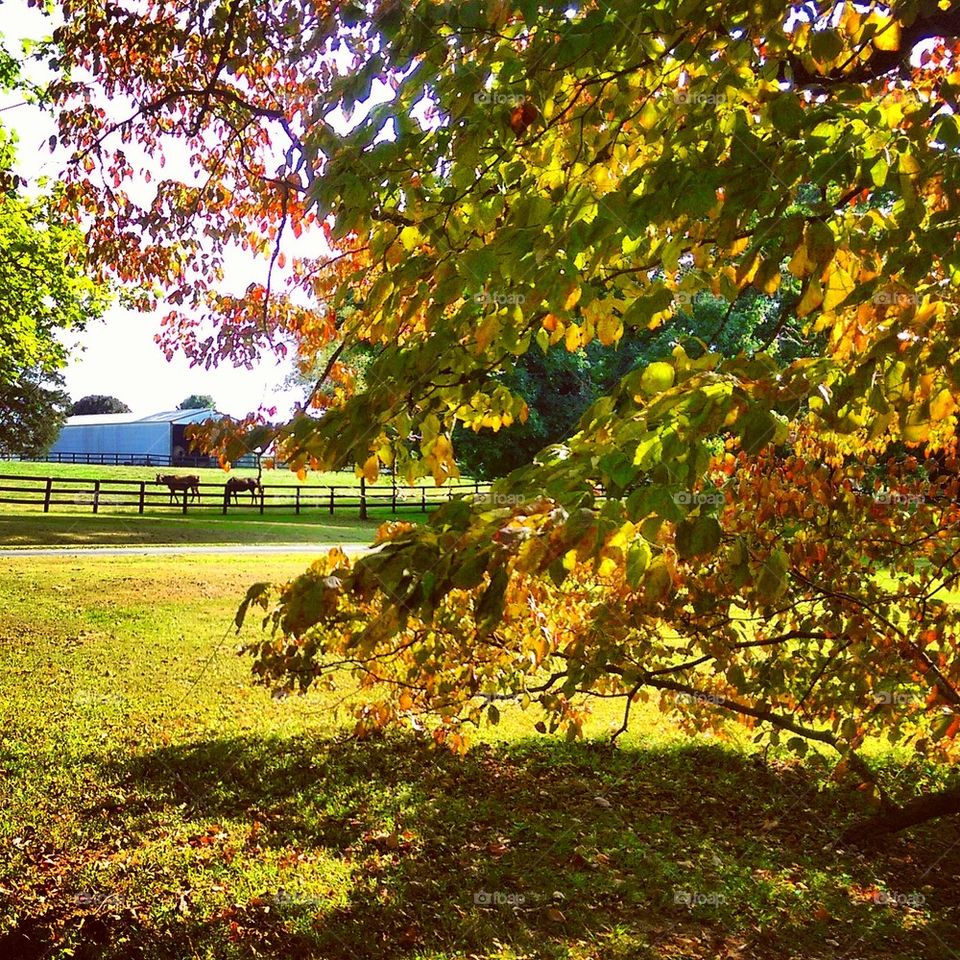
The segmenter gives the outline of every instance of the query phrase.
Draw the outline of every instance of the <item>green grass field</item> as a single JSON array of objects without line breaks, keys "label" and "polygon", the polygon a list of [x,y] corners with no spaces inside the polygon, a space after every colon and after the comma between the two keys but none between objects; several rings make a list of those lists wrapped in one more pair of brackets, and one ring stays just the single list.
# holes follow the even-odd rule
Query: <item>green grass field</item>
[{"label": "green grass field", "polygon": [[[42,546],[47,547],[218,544],[268,544],[369,543],[373,540],[377,527],[389,517],[389,511],[380,508],[370,511],[370,519],[361,522],[351,510],[331,517],[323,514],[301,516],[274,514],[264,518],[252,511],[236,511],[225,517],[214,514],[182,517],[175,514],[116,515],[81,512],[43,514],[37,511],[0,516],[0,548]],[[422,513],[405,513],[400,517],[415,522],[422,518]]]},{"label": "green grass field", "polygon": [[[533,734],[534,718],[512,711],[461,761],[411,736],[359,742],[347,736],[350,681],[339,692],[278,701],[253,684],[229,624],[239,597],[252,580],[286,578],[304,569],[307,557],[262,557],[0,559],[0,957],[24,960],[304,958],[650,960],[869,958],[873,960],[945,960],[959,951],[960,829],[946,821],[894,839],[868,855],[832,848],[838,835],[865,803],[853,784],[833,782],[819,767],[675,734],[652,705],[636,711],[630,735],[613,751],[604,738],[615,714],[601,710],[582,744]],[[897,783],[907,791],[926,775],[905,767]]]}]

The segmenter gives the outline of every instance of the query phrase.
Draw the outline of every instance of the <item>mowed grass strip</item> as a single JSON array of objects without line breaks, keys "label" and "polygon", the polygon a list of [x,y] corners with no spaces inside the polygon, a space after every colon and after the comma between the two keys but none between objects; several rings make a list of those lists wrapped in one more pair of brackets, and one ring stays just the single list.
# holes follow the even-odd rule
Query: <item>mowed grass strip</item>
[{"label": "mowed grass strip", "polygon": [[[585,744],[529,735],[534,718],[509,709],[464,760],[437,751],[411,735],[358,743],[349,736],[349,679],[339,689],[278,702],[253,684],[230,625],[239,597],[252,580],[289,578],[305,568],[304,556],[195,558],[0,559],[0,956],[22,958],[381,958],[658,958],[945,958],[958,949],[958,831],[952,821],[930,826],[866,856],[832,846],[852,811],[865,809],[855,787],[824,779],[821,769],[677,735],[650,704],[637,708],[634,728],[616,751],[602,738],[617,716],[601,705]],[[929,774],[906,767],[900,779],[916,781]]]}]

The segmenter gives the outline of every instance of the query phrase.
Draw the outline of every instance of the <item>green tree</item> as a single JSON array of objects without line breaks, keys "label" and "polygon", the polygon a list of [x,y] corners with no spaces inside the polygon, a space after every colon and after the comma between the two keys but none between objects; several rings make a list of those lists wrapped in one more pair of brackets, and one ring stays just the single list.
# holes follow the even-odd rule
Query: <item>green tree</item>
[{"label": "green tree", "polygon": [[[119,32],[95,0],[71,0],[62,54],[107,94],[143,105],[130,123],[91,118],[86,90],[62,85],[62,125],[82,158],[73,179],[94,220],[90,241],[121,280],[162,284],[173,305],[161,339],[204,363],[295,346],[303,359],[359,341],[376,349],[362,392],[339,391],[321,418],[304,411],[277,433],[278,448],[293,467],[357,465],[371,480],[396,449],[400,471],[441,481],[458,474],[451,432],[521,422],[528,406],[497,377],[531,349],[576,351],[595,341],[611,347],[629,335],[683,328],[685,305],[706,293],[723,301],[722,316],[757,294],[782,298],[773,333],[791,321],[813,352],[786,358],[761,345],[732,352],[677,337],[669,356],[630,370],[583,413],[573,433],[497,483],[492,502],[451,501],[425,525],[388,525],[380,550],[353,563],[336,551],[291,584],[253,590],[246,603],[266,606],[275,634],[252,646],[258,676],[284,691],[306,688],[352,666],[359,684],[357,733],[427,720],[437,741],[463,750],[471,723],[497,722],[500,699],[542,707],[546,728],[579,734],[591,694],[631,703],[651,698],[688,728],[724,731],[721,716],[737,716],[763,739],[803,752],[811,741],[833,747],[862,783],[875,779],[858,748],[874,734],[952,762],[960,753],[960,616],[947,591],[960,579],[955,441],[960,345],[960,127],[955,116],[960,13],[956,5],[716,2],[575,4],[510,0],[336,5],[213,2],[194,18],[129,18]],[[136,178],[123,140],[153,157],[176,132],[188,139],[194,176],[160,184],[141,206],[114,186]],[[863,467],[898,440],[917,450],[944,451],[945,474],[919,489],[911,462],[883,464],[878,496],[862,494]],[[233,295],[218,292],[224,258],[237,239],[266,258],[262,280]],[[872,830],[897,829],[933,812],[960,811],[960,786],[886,812]],[[283,234],[321,225],[331,255],[298,259],[282,280]],[[327,54],[332,45],[352,51],[342,64]],[[336,314],[349,301],[357,310],[342,324]],[[226,454],[242,442],[223,433]]]},{"label": "green tree", "polygon": [[87,415],[128,413],[132,410],[124,403],[115,397],[107,395],[88,395],[72,403],[70,411],[70,416]]},{"label": "green tree", "polygon": [[769,349],[783,366],[801,356],[815,355],[820,337],[806,337],[792,315],[781,325],[782,299],[751,291],[732,304],[705,292],[677,312],[672,324],[653,331],[627,333],[616,347],[594,341],[578,352],[529,350],[512,365],[492,376],[528,405],[527,419],[495,431],[486,427],[473,432],[458,426],[453,436],[459,466],[469,475],[491,480],[532,462],[540,449],[568,438],[588,406],[613,388],[631,369],[669,359],[678,343],[709,343],[726,357]]},{"label": "green tree", "polygon": [[198,395],[194,394],[189,396],[178,405],[177,409],[181,411],[203,409],[215,409],[216,404],[213,397],[209,395]]},{"label": "green tree", "polygon": [[[66,331],[76,332],[103,314],[107,301],[104,288],[93,281],[86,272],[86,252],[82,233],[64,207],[64,190],[55,186],[37,195],[16,172],[15,137],[0,124],[0,451],[35,455],[50,446],[58,432],[68,405],[58,372],[67,361]],[[3,48],[0,36],[0,89],[28,92],[20,80],[16,64]]]}]

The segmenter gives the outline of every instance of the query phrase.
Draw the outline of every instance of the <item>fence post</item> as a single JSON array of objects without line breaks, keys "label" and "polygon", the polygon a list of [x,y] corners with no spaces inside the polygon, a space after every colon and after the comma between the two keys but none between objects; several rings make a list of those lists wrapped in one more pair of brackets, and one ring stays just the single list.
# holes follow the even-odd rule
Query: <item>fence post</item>
[{"label": "fence post", "polygon": [[223,501],[222,508],[222,514],[227,515],[230,496],[226,485],[224,485]]},{"label": "fence post", "polygon": [[299,515],[301,511],[301,489],[299,484],[296,489],[295,502],[295,511],[296,515]]},{"label": "fence post", "polygon": [[44,513],[48,513],[49,511],[52,488],[52,478],[47,478],[46,480],[44,500],[44,508],[43,506]]},{"label": "fence post", "polygon": [[421,509],[423,513],[426,513],[426,507],[427,509],[426,500],[426,490],[425,486],[421,486]]},{"label": "fence post", "polygon": [[188,488],[184,488],[183,495],[182,514],[187,515],[187,503],[189,492]]},{"label": "fence post", "polygon": [[97,515],[99,506],[100,484],[100,480],[96,480],[94,483],[93,506],[93,513]]},{"label": "fence post", "polygon": [[361,476],[360,481],[360,509],[359,518],[365,521],[368,517],[367,511],[366,488],[366,480],[364,476]]},{"label": "fence post", "polygon": [[138,513],[142,515],[144,513],[145,501],[145,492],[146,482],[141,480],[139,487],[139,492]]},{"label": "fence post", "polygon": [[330,486],[329,491],[329,513],[331,516],[334,515],[335,503],[335,488],[332,486]]},{"label": "fence post", "polygon": [[259,488],[259,511],[260,515],[264,515],[264,502],[265,492],[262,483]]}]

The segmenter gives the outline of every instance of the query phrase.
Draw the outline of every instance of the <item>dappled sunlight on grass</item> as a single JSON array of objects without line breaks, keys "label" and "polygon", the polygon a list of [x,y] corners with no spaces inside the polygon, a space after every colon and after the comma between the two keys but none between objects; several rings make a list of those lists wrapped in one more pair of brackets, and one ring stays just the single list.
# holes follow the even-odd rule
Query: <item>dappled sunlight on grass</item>
[{"label": "dappled sunlight on grass", "polygon": [[[533,711],[504,710],[499,726],[478,731],[477,744],[462,760],[409,735],[358,741],[346,736],[335,692],[277,701],[250,681],[249,662],[237,656],[231,618],[242,590],[254,579],[285,579],[303,570],[309,558],[273,556],[263,558],[183,557],[173,563],[144,558],[0,560],[0,835],[5,851],[0,887],[13,908],[0,918],[0,955],[21,958],[347,957],[366,958],[649,958],[788,957],[943,958],[957,948],[958,864],[949,851],[960,839],[954,822],[928,827],[867,856],[833,847],[841,831],[867,802],[852,784],[826,780],[820,767],[681,736],[652,705],[637,705],[630,731],[614,749],[605,735],[620,716],[612,705],[599,704],[585,743],[532,735]],[[924,771],[904,769],[915,784]]]}]

